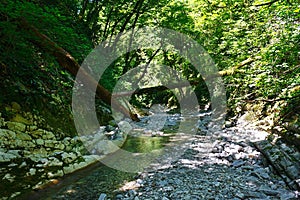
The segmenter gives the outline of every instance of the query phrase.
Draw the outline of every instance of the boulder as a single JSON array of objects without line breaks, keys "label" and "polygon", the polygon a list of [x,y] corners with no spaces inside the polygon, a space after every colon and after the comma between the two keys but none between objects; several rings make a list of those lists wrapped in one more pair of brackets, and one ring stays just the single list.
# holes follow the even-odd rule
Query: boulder
[{"label": "boulder", "polygon": [[98,154],[108,154],[114,152],[120,148],[111,141],[109,140],[102,140],[95,144],[94,148]]},{"label": "boulder", "polygon": [[118,123],[118,126],[121,131],[127,134],[133,129],[129,122],[125,121],[122,121]]}]

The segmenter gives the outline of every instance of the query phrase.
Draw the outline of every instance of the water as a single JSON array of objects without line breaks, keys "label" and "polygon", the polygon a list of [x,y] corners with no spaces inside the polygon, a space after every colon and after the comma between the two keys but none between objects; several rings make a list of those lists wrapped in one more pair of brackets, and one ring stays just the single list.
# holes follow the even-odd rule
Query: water
[{"label": "water", "polygon": [[[74,200],[79,199],[98,199],[101,193],[105,193],[110,199],[117,195],[118,189],[134,179],[137,175],[137,173],[130,173],[118,170],[108,167],[100,162],[98,163],[63,177],[55,184],[50,185],[45,189],[37,191],[32,191],[18,199],[43,200],[57,200],[62,199],[66,200],[70,199]],[[133,130],[128,137],[122,148],[122,149],[135,154],[139,154],[153,152],[162,152],[163,147],[171,145],[184,138],[175,134],[178,130],[179,125],[181,120],[178,116],[168,121],[168,119],[163,129],[164,135],[151,138],[152,132],[148,133],[143,132],[143,130]],[[194,119],[190,122],[194,124],[190,124],[188,119],[186,128],[187,127],[191,128],[195,126]],[[143,127],[146,122],[143,122],[137,126]],[[158,161],[167,160],[167,158]],[[184,130],[189,132],[192,130]],[[114,158],[114,154],[110,156]],[[180,153],[181,149],[178,152]]]},{"label": "water", "polygon": [[[80,170],[72,174],[68,175],[64,177],[56,184],[50,185],[46,188],[42,190],[36,191],[32,191],[18,199],[42,200],[73,199],[98,199],[101,193],[105,193],[109,197],[116,195],[115,193],[121,186],[130,181],[138,174],[134,173],[129,173],[117,170],[110,168],[99,162],[82,170]],[[169,143],[170,134],[159,137],[153,137],[142,135],[135,137],[129,135],[122,149],[134,153],[148,153],[154,150],[158,150],[163,148],[165,144]]]}]

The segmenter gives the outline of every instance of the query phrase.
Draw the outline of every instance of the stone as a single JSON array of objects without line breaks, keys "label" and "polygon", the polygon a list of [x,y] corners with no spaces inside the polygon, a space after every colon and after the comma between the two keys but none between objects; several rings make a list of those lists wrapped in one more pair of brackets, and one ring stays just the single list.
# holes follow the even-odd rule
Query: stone
[{"label": "stone", "polygon": [[116,128],[110,125],[107,125],[106,127],[106,131],[111,132],[109,131],[114,131]]},{"label": "stone", "polygon": [[24,160],[19,166],[19,168],[22,168],[27,166],[27,164]]},{"label": "stone", "polygon": [[93,142],[95,142],[95,143],[101,140],[105,139],[105,134],[103,133],[96,133],[93,138]]},{"label": "stone", "polygon": [[293,178],[299,177],[300,173],[300,171],[296,166],[292,165],[288,167],[287,166],[287,170],[288,174],[289,174],[293,177],[295,177]]},{"label": "stone", "polygon": [[125,121],[122,121],[118,123],[118,126],[121,131],[127,134],[133,129],[129,122]]},{"label": "stone", "polygon": [[14,167],[19,165],[16,163],[12,163],[6,166],[10,167]]},{"label": "stone", "polygon": [[11,182],[13,182],[15,178],[15,176],[10,174],[11,173],[9,173],[5,174],[5,175],[2,179],[2,180],[6,180],[5,179]]},{"label": "stone", "polygon": [[225,127],[228,128],[232,127],[234,124],[234,123],[230,121],[226,121],[225,123]]},{"label": "stone", "polygon": [[35,138],[41,138],[45,140],[55,139],[55,135],[52,132],[41,129],[37,129],[37,130],[31,132],[31,135]]},{"label": "stone", "polygon": [[12,160],[13,159],[17,158],[17,155],[16,155],[12,153],[7,152],[7,153],[0,151],[0,163],[3,162],[8,162]]},{"label": "stone", "polygon": [[30,169],[28,174],[32,176],[36,174],[36,169],[32,168]]},{"label": "stone", "polygon": [[49,172],[47,173],[47,177],[50,178],[62,177],[64,175],[63,170],[59,170],[55,172]]},{"label": "stone", "polygon": [[74,166],[72,165],[68,165],[70,166],[64,166],[63,169],[64,174],[69,174],[75,171],[76,170]]},{"label": "stone", "polygon": [[10,197],[9,199],[13,199],[21,194],[21,192],[14,192]]},{"label": "stone", "polygon": [[45,131],[43,135],[42,136],[43,139],[55,139],[55,135],[51,132],[49,131]]},{"label": "stone", "polygon": [[102,157],[95,155],[85,155],[84,157],[83,155],[83,159],[86,161],[83,162],[71,164],[68,166],[64,166],[63,169],[64,174],[68,174],[73,172],[77,170],[85,167],[99,160]]},{"label": "stone", "polygon": [[96,155],[84,155],[83,158],[84,159],[86,164],[89,165],[98,161],[103,157]]},{"label": "stone", "polygon": [[123,199],[125,197],[121,194],[117,194],[116,197],[116,199]]},{"label": "stone", "polygon": [[77,157],[77,155],[76,154],[71,152],[71,153],[64,152],[61,156],[62,156],[62,159],[64,163],[70,163],[74,161]]},{"label": "stone", "polygon": [[276,190],[268,189],[266,189],[262,188],[264,189],[259,189],[260,192],[262,192],[267,195],[271,196],[275,196],[279,194],[280,192]]},{"label": "stone", "polygon": [[31,137],[38,138],[42,138],[42,136],[45,132],[45,130],[40,129],[36,129],[38,130],[32,131],[30,134],[33,136]]},{"label": "stone", "polygon": [[45,147],[47,147],[54,148],[57,142],[58,141],[52,140],[46,140],[44,141],[45,145],[44,143]]},{"label": "stone", "polygon": [[44,145],[44,140],[42,139],[37,139],[36,142],[37,145]]},{"label": "stone", "polygon": [[239,167],[240,167],[246,163],[245,161],[241,160],[234,160],[232,164],[232,166],[236,168]]},{"label": "stone", "polygon": [[23,141],[31,141],[32,140],[31,136],[26,133],[17,131],[16,138]]},{"label": "stone", "polygon": [[30,153],[26,155],[29,157],[33,155],[40,157],[47,157],[49,153],[46,149],[42,147],[43,148],[38,148],[33,150],[33,151],[27,153]]},{"label": "stone", "polygon": [[131,189],[132,190],[128,190],[130,191],[128,192],[130,197],[133,197],[137,195],[137,192],[136,191]]},{"label": "stone", "polygon": [[286,193],[281,193],[280,198],[280,200],[292,200],[296,199],[296,195],[294,193],[290,192],[284,192]]},{"label": "stone", "polygon": [[61,161],[57,158],[53,157],[49,157],[48,159],[49,161],[48,166],[63,166],[63,162]]},{"label": "stone", "polygon": [[12,122],[8,121],[10,122],[6,122],[8,129],[12,131],[16,131],[25,132],[26,130],[26,125],[22,123],[16,122]]},{"label": "stone", "polygon": [[65,149],[65,145],[63,143],[59,143],[54,146],[56,149],[63,150]]},{"label": "stone", "polygon": [[34,131],[38,129],[38,127],[34,125],[28,125],[27,128],[28,131]]},{"label": "stone", "polygon": [[253,174],[260,178],[261,177],[265,179],[269,179],[270,177],[264,168],[258,168],[254,170]]},{"label": "stone", "polygon": [[107,196],[106,194],[102,193],[101,193],[98,199],[99,200],[105,200]]},{"label": "stone", "polygon": [[234,195],[240,199],[244,199],[245,195],[243,193],[239,192]]},{"label": "stone", "polygon": [[103,141],[99,141],[95,146],[95,149],[99,155],[99,153],[102,154],[108,154],[114,152],[120,148],[112,142],[108,140],[101,140]]}]

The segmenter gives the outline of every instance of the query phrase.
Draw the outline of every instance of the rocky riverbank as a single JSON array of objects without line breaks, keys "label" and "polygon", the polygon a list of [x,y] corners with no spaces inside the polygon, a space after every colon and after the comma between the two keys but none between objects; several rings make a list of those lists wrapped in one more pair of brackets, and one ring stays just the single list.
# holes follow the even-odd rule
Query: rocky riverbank
[{"label": "rocky riverbank", "polygon": [[[121,146],[126,139],[126,135],[119,130],[116,125],[101,126],[94,134],[70,137],[65,136],[66,134],[51,131],[51,130],[39,127],[36,122],[28,123],[21,115],[18,120],[10,121],[6,121],[2,118],[0,112],[0,178],[1,182],[0,189],[0,200],[11,199],[27,191],[34,189],[39,189],[49,184],[53,184],[58,183],[58,179],[63,176],[90,165],[96,162],[107,154],[115,150],[116,146],[113,145],[110,147],[104,144],[111,144],[107,141],[113,141],[114,144]],[[95,146],[95,155],[90,155],[83,144],[85,140],[87,145],[96,143],[101,145]],[[131,126],[126,126],[126,122],[122,122],[118,125],[124,126],[128,129]]]},{"label": "rocky riverbank", "polygon": [[[298,189],[295,183],[299,183],[299,153],[292,147],[288,147],[281,142],[281,147],[285,151],[271,147],[269,141],[265,139],[268,134],[265,131],[259,130],[257,126],[253,126],[248,122],[242,120],[238,121],[237,126],[232,127],[217,131],[209,131],[200,119],[200,130],[199,135],[196,135],[183,155],[171,163],[162,165],[158,162],[153,170],[149,170],[140,174],[137,179],[124,185],[117,191],[112,199],[136,200],[141,199],[161,199],[165,200],[172,199],[232,199],[236,200],[241,199],[270,199],[295,200],[300,198]],[[257,146],[269,151],[270,158],[266,159]],[[281,171],[276,170],[276,165],[281,166]],[[286,151],[288,154],[289,160],[284,157]],[[268,162],[273,159],[273,164]]]}]

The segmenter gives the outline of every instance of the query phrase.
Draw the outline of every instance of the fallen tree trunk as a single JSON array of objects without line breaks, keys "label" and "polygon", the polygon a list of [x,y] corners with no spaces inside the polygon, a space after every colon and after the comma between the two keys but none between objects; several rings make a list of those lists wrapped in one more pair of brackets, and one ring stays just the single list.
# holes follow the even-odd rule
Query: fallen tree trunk
[{"label": "fallen tree trunk", "polygon": [[[146,92],[154,88],[159,89],[157,90],[161,91],[169,89],[181,88],[185,87],[194,86],[200,83],[199,81],[190,81],[188,84],[187,82],[181,83],[175,83],[168,86],[170,87],[158,86],[138,89],[134,91],[121,92],[113,94],[113,97],[122,97],[132,95],[139,93]],[[247,59],[243,61],[237,65],[226,70],[220,71],[214,74],[209,75],[206,77],[202,77],[204,81],[215,78],[225,76],[232,75],[238,72],[238,69],[255,61],[261,59],[261,58],[262,57],[258,56],[253,58],[252,57]]]},{"label": "fallen tree trunk", "polygon": [[39,30],[30,24],[28,22],[25,18],[22,18],[20,22],[20,27],[27,31],[36,37],[32,42],[39,47],[54,56],[59,64],[73,75],[76,76],[79,70],[84,75],[85,79],[89,85],[97,85],[96,92],[96,97],[100,99],[109,105],[111,104],[126,116],[131,118],[132,120],[137,121],[139,120],[137,115],[133,114],[126,108],[118,103],[116,100],[112,99],[110,92],[102,86],[90,75],[82,68],[80,66],[72,56],[67,51],[60,47],[58,45],[45,35],[39,32]]},{"label": "fallen tree trunk", "polygon": [[117,93],[113,94],[113,98],[118,97],[123,97],[131,95],[133,95],[141,93],[151,93],[151,90],[155,89],[155,91],[162,91],[170,89],[182,88],[185,87],[194,86],[200,83],[197,81],[190,81],[192,82],[176,83],[172,84],[167,87],[162,85],[160,86],[151,87],[143,88],[138,88],[140,89],[130,91],[122,92]]}]

